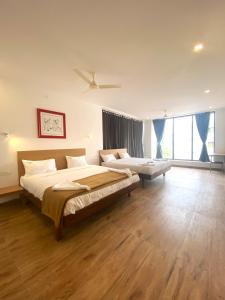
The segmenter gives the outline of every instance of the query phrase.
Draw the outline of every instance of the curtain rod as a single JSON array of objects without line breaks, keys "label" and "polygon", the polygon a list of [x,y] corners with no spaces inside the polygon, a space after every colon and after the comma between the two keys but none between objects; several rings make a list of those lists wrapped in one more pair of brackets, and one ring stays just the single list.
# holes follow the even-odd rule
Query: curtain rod
[{"label": "curtain rod", "polygon": [[142,120],[137,119],[130,117],[129,117],[125,115],[113,112],[108,110],[102,109],[102,112],[110,114],[121,117],[127,119],[136,121],[143,122]]},{"label": "curtain rod", "polygon": [[215,110],[212,110],[208,111],[203,111],[196,113],[190,113],[179,115],[167,116],[169,117],[156,118],[152,119],[152,121],[154,120],[163,119],[167,119],[178,118],[190,116],[194,116],[198,114],[205,113],[215,113]]}]

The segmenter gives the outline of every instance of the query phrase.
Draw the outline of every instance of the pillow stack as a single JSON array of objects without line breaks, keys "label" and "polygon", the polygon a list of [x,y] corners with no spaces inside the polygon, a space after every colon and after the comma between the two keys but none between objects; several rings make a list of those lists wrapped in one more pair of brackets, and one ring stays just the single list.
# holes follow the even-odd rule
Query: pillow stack
[{"label": "pillow stack", "polygon": [[110,154],[104,155],[102,153],[101,157],[104,162],[108,162],[116,160],[116,157],[112,154]]},{"label": "pillow stack", "polygon": [[126,152],[122,152],[124,153],[119,153],[119,155],[121,159],[126,158],[130,158],[130,155]]},{"label": "pillow stack", "polygon": [[84,166],[85,166],[89,165],[87,164],[85,156],[78,156],[76,157],[66,156],[67,164],[67,168],[72,168]]},{"label": "pillow stack", "polygon": [[34,175],[47,173],[52,172],[57,170],[56,168],[56,164],[55,159],[49,159],[47,160],[32,161],[30,160],[22,160],[24,166],[25,172],[25,176],[30,176]]}]

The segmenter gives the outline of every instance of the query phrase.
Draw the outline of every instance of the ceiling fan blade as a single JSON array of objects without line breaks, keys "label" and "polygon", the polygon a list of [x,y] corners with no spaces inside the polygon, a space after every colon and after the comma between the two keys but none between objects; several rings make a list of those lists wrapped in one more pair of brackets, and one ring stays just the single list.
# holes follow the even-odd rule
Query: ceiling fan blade
[{"label": "ceiling fan blade", "polygon": [[99,90],[100,89],[115,88],[121,88],[121,85],[106,84],[102,84],[98,85]]},{"label": "ceiling fan blade", "polygon": [[90,75],[92,77],[92,81],[95,81],[95,72],[93,71],[87,71]]},{"label": "ceiling fan blade", "polygon": [[74,69],[74,70],[79,77],[83,79],[83,80],[89,84],[91,83],[91,79],[90,81],[89,78],[86,77],[80,70],[76,69]]}]

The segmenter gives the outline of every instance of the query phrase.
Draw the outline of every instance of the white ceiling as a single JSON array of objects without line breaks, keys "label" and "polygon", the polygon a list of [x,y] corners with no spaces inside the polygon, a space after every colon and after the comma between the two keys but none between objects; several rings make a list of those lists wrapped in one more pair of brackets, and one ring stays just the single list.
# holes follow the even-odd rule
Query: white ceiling
[{"label": "white ceiling", "polygon": [[[57,93],[74,95],[74,99],[79,98],[133,115],[142,118],[158,117],[163,115],[163,110],[167,109],[169,114],[173,115],[208,110],[209,106],[216,108],[225,107],[225,1],[219,0],[179,0],[173,1],[127,0],[115,1],[55,0],[0,0],[0,76],[27,86],[41,88],[48,93],[52,90]],[[98,73],[96,79],[101,83],[119,83],[123,86],[121,90],[94,91],[84,95],[86,85],[71,71],[75,67],[88,70],[94,70]],[[202,42],[206,48],[200,53],[193,53],[192,48],[198,42]],[[203,92],[207,89],[211,89],[210,95]]]}]

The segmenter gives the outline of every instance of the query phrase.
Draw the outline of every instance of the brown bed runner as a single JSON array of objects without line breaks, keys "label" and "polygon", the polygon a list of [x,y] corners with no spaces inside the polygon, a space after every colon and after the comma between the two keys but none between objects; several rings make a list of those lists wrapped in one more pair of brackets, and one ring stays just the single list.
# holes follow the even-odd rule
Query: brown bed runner
[{"label": "brown bed runner", "polygon": [[[60,223],[63,216],[64,208],[68,200],[73,198],[90,192],[84,189],[78,190],[70,190],[54,191],[51,186],[45,190],[42,203],[42,213],[46,215],[51,218],[54,222],[56,227],[58,227]],[[80,184],[89,186],[91,188],[91,192],[101,188],[101,187],[111,185],[109,184],[115,183],[124,179],[127,178],[127,174],[119,173],[110,171],[108,172],[102,173],[91,176],[74,181]]]}]

